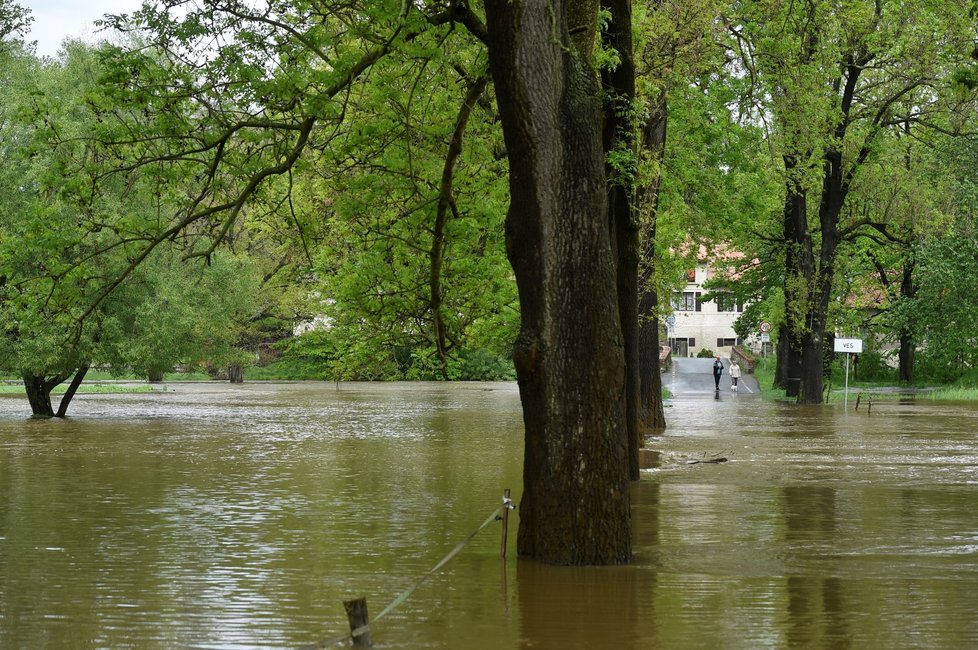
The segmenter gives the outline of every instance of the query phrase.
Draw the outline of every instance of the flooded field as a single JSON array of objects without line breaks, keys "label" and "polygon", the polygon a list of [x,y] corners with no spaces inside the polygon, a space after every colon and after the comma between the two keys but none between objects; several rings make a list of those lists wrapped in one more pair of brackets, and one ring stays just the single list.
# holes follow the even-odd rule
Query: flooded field
[{"label": "flooded field", "polygon": [[[412,586],[498,507],[504,487],[519,501],[522,466],[522,427],[516,384],[247,384],[171,384],[165,393],[77,397],[68,421],[28,421],[26,401],[0,398],[0,648],[298,648],[343,634],[347,627],[342,600],[365,595],[374,615]],[[371,630],[376,648],[627,648],[978,648],[978,409],[968,404],[875,403],[872,414],[836,405],[805,409],[722,392],[675,397],[666,408],[670,429],[648,445],[662,451],[660,466],[646,470],[633,490],[634,563],[621,568],[553,568],[517,561],[512,530],[509,560],[499,560],[499,525],[493,523]],[[691,463],[721,457],[725,463]]]}]

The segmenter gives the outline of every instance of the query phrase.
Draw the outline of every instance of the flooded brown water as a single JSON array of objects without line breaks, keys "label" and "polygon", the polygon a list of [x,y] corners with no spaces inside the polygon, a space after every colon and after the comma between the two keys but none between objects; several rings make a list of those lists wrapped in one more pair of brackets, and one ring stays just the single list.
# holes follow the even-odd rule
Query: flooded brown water
[{"label": "flooded brown water", "polygon": [[[0,399],[0,648],[298,648],[346,631],[342,600],[365,595],[374,614],[411,586],[497,509],[504,487],[519,501],[522,451],[519,403],[515,384],[328,384],[247,384],[240,386],[171,383],[168,393],[77,397],[68,421],[26,421],[23,400]],[[634,563],[622,568],[551,568],[516,560],[514,529],[507,562],[499,561],[499,525],[493,523],[371,630],[376,648],[545,648],[978,648],[978,408],[968,404],[876,403],[872,415],[839,405],[806,409],[726,393],[670,400],[668,434],[649,443],[662,452],[660,467],[646,471],[633,492]],[[689,464],[721,455],[729,462]]]}]

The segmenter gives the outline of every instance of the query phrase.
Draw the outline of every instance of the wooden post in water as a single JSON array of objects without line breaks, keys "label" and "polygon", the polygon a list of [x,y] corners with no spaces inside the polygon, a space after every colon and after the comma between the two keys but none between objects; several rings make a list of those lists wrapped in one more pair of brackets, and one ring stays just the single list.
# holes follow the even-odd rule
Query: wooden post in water
[{"label": "wooden post in water", "polygon": [[505,559],[507,551],[508,522],[509,512],[511,508],[510,489],[505,489],[503,499],[502,525],[500,553],[501,558]]},{"label": "wooden post in water", "polygon": [[348,619],[354,647],[371,647],[372,643],[370,637],[370,633],[367,627],[369,621],[368,616],[366,597],[356,599],[343,602]]}]

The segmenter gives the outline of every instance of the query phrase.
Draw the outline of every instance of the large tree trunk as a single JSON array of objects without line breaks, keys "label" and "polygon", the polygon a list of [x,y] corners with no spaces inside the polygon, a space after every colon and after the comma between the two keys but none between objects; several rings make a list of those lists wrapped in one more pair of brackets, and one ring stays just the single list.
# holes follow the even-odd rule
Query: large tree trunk
[{"label": "large tree trunk", "polygon": [[23,380],[28,400],[34,417],[54,417],[54,411],[50,396],[50,388],[44,377],[34,376],[36,375],[24,374]]},{"label": "large tree trunk", "polygon": [[[628,444],[629,477],[634,481],[641,477],[639,456],[640,452],[639,413],[641,398],[639,331],[639,226],[634,199],[633,180],[629,174],[621,174],[611,163],[609,157],[605,167],[608,182],[610,227],[616,262],[617,296],[624,348],[625,365],[626,425]],[[616,50],[620,62],[612,69],[604,69],[601,74],[602,88],[605,98],[603,140],[604,151],[623,150],[637,154],[632,114],[632,106],[635,96],[635,69],[632,53],[631,13],[630,0],[601,0],[601,6],[613,17],[601,34],[603,47]]]},{"label": "large tree trunk", "polygon": [[641,398],[639,416],[639,428],[642,435],[665,429],[666,425],[662,400],[662,385],[659,358],[660,351],[659,322],[657,315],[658,297],[654,286],[655,246],[660,184],[667,132],[667,104],[664,97],[653,108],[642,127],[642,141],[641,154],[646,157],[646,162],[657,165],[659,171],[652,176],[652,180],[638,190],[642,249],[639,309],[640,372]]},{"label": "large tree trunk", "polygon": [[55,417],[50,395],[52,390],[66,379],[67,375],[48,377],[24,372],[22,376],[28,400],[34,417],[43,418]]},{"label": "large tree trunk", "polygon": [[812,246],[807,220],[807,194],[796,176],[798,172],[796,160],[793,156],[785,156],[786,192],[783,220],[783,238],[785,245],[785,272],[783,289],[785,305],[784,321],[779,329],[777,366],[775,376],[775,386],[784,388],[788,397],[798,397],[803,376],[803,353],[807,336],[806,323],[803,315],[808,313],[809,289],[814,269]]},{"label": "large tree trunk", "polygon": [[[525,423],[524,492],[520,503],[519,555],[555,564],[622,564],[630,560],[630,516],[627,436],[625,418],[625,363],[617,300],[616,275],[610,239],[602,137],[600,88],[590,62],[596,18],[596,4],[507,0],[486,1],[490,62],[509,157],[511,203],[506,221],[507,247],[519,290],[522,319],[514,353]],[[569,18],[576,37],[572,44],[569,34]]]},{"label": "large tree trunk", "polygon": [[[900,381],[909,383],[913,381],[913,372],[915,349],[913,334],[909,326],[901,327],[899,335],[899,375]],[[916,288],[913,278],[915,263],[911,258],[904,264],[900,295],[902,299],[911,299],[915,296]]]}]

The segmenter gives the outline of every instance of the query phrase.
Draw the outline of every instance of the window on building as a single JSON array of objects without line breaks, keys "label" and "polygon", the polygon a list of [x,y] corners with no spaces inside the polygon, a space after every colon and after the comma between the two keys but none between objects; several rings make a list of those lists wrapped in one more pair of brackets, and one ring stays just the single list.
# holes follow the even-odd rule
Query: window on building
[{"label": "window on building", "polygon": [[728,347],[732,347],[737,345],[738,339],[736,338],[717,338],[717,348]]},{"label": "window on building", "polygon": [[701,311],[701,306],[700,293],[688,291],[686,292],[674,292],[673,308],[677,311]]},{"label": "window on building", "polygon": [[739,303],[734,295],[730,293],[718,293],[716,296],[717,312],[743,312],[743,306]]}]

